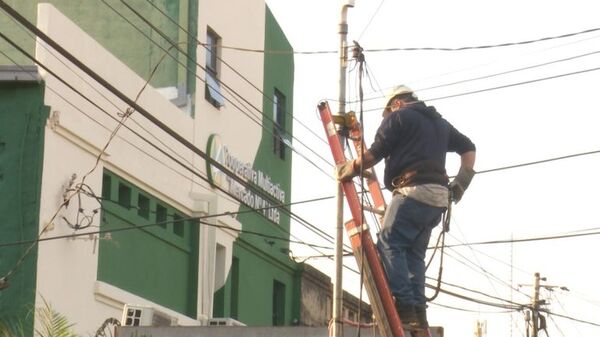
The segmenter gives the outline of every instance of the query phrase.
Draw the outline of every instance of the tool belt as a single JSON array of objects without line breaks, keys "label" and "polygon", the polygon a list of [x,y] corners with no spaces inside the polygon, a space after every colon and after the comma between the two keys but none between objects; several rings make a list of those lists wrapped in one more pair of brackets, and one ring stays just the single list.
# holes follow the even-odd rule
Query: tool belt
[{"label": "tool belt", "polygon": [[445,170],[445,168],[433,161],[428,160],[424,160],[411,165],[391,181],[394,188],[398,188],[426,184],[438,184],[444,186],[448,185],[449,180]]}]

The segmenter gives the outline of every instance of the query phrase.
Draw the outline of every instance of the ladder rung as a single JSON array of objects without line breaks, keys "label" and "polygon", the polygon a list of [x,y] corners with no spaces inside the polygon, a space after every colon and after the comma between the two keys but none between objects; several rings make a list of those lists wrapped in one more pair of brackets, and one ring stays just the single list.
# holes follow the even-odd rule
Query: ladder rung
[{"label": "ladder rung", "polygon": [[365,205],[363,205],[363,210],[379,215],[383,216],[385,214],[385,210],[375,208]]}]

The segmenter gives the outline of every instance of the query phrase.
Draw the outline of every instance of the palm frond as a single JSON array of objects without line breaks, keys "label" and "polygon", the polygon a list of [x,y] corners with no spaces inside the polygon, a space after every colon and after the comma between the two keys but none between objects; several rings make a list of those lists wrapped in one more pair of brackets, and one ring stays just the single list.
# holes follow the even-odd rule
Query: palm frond
[{"label": "palm frond", "polygon": [[43,337],[77,337],[71,330],[72,325],[65,316],[54,310],[50,304],[46,300],[42,298],[44,303],[43,307],[36,308],[36,318],[39,323],[35,325],[39,327],[35,329],[36,336]]}]

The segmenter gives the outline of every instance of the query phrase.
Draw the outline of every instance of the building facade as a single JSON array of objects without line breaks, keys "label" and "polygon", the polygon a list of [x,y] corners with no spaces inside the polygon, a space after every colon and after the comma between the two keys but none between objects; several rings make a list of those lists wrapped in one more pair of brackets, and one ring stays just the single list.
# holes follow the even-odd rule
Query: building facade
[{"label": "building facade", "polygon": [[[16,2],[10,5],[105,82],[104,86],[63,55],[6,15],[0,19],[4,34],[25,51],[21,52],[2,40],[0,60],[0,240],[0,277],[5,277],[9,287],[0,291],[0,317],[21,319],[30,330],[34,320],[27,312],[46,301],[69,319],[81,336],[93,333],[109,317],[120,319],[125,304],[153,307],[181,325],[198,325],[217,317],[232,318],[247,325],[291,325],[299,323],[302,268],[289,257],[290,214],[285,207],[273,206],[290,203],[293,84],[293,50],[264,0],[210,1],[206,0],[108,1],[74,3],[66,0],[53,0],[48,3]],[[126,95],[138,108],[120,98]]]}]

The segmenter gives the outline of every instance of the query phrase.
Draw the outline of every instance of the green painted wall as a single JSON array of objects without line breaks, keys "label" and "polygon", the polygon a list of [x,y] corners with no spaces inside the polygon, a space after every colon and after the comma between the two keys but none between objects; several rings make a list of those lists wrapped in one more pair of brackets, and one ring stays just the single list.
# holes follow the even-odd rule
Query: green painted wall
[{"label": "green painted wall", "polygon": [[[45,123],[50,109],[43,105],[44,86],[36,83],[0,82],[0,243],[6,243],[33,240],[37,237],[39,222],[40,196],[43,163]],[[33,317],[26,314],[34,307],[36,287],[37,247],[34,247],[20,266],[9,279],[10,287],[0,292],[0,318],[4,319],[17,318],[24,323],[28,335],[32,335]],[[0,277],[5,276],[17,263],[29,245],[0,246]]]},{"label": "green painted wall", "polygon": [[[285,240],[275,240],[248,234],[242,232],[239,238],[234,244],[234,256],[239,260],[239,284],[244,285],[236,289],[231,274],[225,286],[216,293],[214,310],[216,318],[220,313],[225,317],[231,317],[232,301],[237,304],[237,319],[249,325],[273,325],[273,281],[281,282],[285,288],[285,305],[283,325],[293,325],[299,317],[300,299],[299,295],[301,270],[299,265],[289,258],[289,242]],[[285,123],[288,139],[291,139],[292,129],[294,65],[292,47],[267,6],[265,21],[265,50],[289,50],[290,54],[265,54],[264,64],[263,133],[253,168],[264,172],[270,176],[274,182],[280,183],[286,194],[285,202],[289,204],[291,195],[291,177],[292,153],[290,149],[286,149],[285,159],[281,159],[274,151],[273,126],[273,96],[276,88],[286,97],[286,118]],[[243,230],[258,232],[289,239],[290,216],[280,210],[280,224],[276,225],[257,213],[246,213],[238,215],[238,219],[243,225]],[[237,291],[238,297],[237,302],[230,296]]]},{"label": "green painted wall", "polygon": [[[49,2],[139,75],[147,80],[154,68],[171,45],[166,39],[179,43],[181,48],[195,60],[197,21],[197,0],[153,0],[152,2],[160,11],[144,0],[125,0],[129,5],[154,25],[164,36],[151,28],[119,0],[74,1],[70,0],[14,0],[7,3],[32,22],[35,23],[37,18],[37,4],[41,2]],[[172,57],[167,56],[161,62],[151,82],[154,87],[164,87],[191,84],[195,74],[195,67],[189,66],[196,61],[189,61],[187,56],[172,48],[169,53]],[[0,16],[0,26],[6,35],[30,52],[34,53],[34,39],[31,34],[2,12]],[[17,64],[32,64],[29,60],[1,39],[0,46]],[[0,54],[0,64],[13,64],[13,62]],[[177,26],[177,23],[193,35],[191,36]],[[188,92],[193,92],[195,86],[188,87]],[[184,65],[188,65],[191,70],[189,73]]]},{"label": "green painted wall", "polygon": [[114,174],[105,170],[103,180],[103,193],[101,230],[128,228],[132,229],[111,233],[111,240],[101,240],[99,249],[98,280],[106,282],[196,319],[198,268],[198,222],[190,220],[185,220],[187,216]]}]

